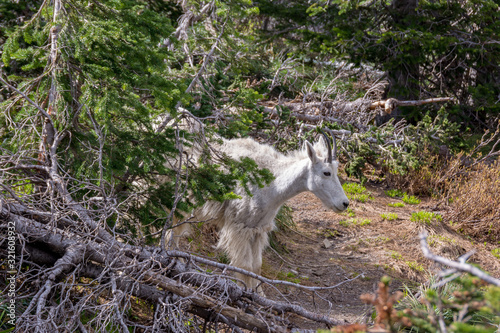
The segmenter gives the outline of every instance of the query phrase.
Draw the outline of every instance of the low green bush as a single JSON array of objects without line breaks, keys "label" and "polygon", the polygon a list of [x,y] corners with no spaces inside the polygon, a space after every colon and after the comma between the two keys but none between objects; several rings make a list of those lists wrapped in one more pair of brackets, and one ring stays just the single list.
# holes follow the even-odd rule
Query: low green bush
[{"label": "low green bush", "polygon": [[409,221],[423,223],[429,225],[431,225],[433,221],[437,221],[438,222],[442,221],[442,216],[438,214],[431,212],[423,211],[421,211],[417,212],[413,212]]},{"label": "low green bush", "polygon": [[406,193],[404,193],[402,200],[404,203],[412,205],[416,205],[420,203],[421,201],[421,200],[414,196],[410,196]]}]

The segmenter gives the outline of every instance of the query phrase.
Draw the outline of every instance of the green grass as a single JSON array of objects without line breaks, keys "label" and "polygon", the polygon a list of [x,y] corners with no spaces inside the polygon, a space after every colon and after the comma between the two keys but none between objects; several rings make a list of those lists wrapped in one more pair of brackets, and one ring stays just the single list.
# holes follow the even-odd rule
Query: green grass
[{"label": "green grass", "polygon": [[406,263],[410,269],[411,269],[418,272],[422,272],[424,271],[424,267],[420,264],[414,261],[407,261]]},{"label": "green grass", "polygon": [[14,330],[16,325],[12,325],[8,322],[12,319],[9,316],[9,310],[6,303],[3,298],[0,298],[0,299],[3,303],[0,307],[0,333],[9,332],[15,331]]},{"label": "green grass", "polygon": [[342,185],[342,186],[344,190],[346,193],[347,194],[353,195],[354,194],[361,194],[367,192],[367,189],[363,186],[357,183],[349,182],[347,182]]},{"label": "green grass", "polygon": [[[397,189],[391,189],[386,191],[385,190],[386,195],[392,198],[402,198],[402,201],[408,204],[415,205],[420,203],[421,201],[417,197],[413,196],[409,196],[407,193]],[[394,207],[404,207],[404,204],[400,203],[395,203],[393,204],[388,204],[389,206]]]},{"label": "green grass", "polygon": [[347,220],[341,220],[340,222],[339,220],[339,225],[346,227],[348,227],[353,223],[351,223]]},{"label": "green grass", "polygon": [[405,204],[401,202],[396,202],[394,203],[389,203],[388,206],[391,207],[405,207]]},{"label": "green grass", "polygon": [[456,244],[456,240],[442,235],[430,235],[428,238],[428,242],[429,246],[433,246],[437,244],[439,242],[447,244]]},{"label": "green grass", "polygon": [[375,238],[368,241],[370,241],[376,243],[386,243],[390,241],[390,238],[383,236],[379,236]]},{"label": "green grass", "polygon": [[280,271],[277,275],[277,279],[284,281],[286,281],[298,284],[301,282],[301,279],[291,272],[284,272]]},{"label": "green grass", "polygon": [[341,213],[344,215],[351,218],[355,216],[355,212],[350,208],[347,208],[345,212]]},{"label": "green grass", "polygon": [[418,204],[422,201],[421,200],[414,196],[408,196],[408,194],[406,193],[404,193],[402,200],[404,202],[407,204],[414,205]]},{"label": "green grass", "polygon": [[411,216],[410,221],[414,222],[423,223],[429,225],[431,225],[433,221],[437,221],[438,222],[442,221],[442,216],[438,214],[431,212],[424,211],[421,211],[417,212],[413,212]]},{"label": "green grass", "polygon": [[352,199],[362,203],[368,202],[366,201],[370,200],[374,198],[370,195],[368,194],[361,194],[359,195],[355,195]]},{"label": "green grass", "polygon": [[[426,295],[430,293],[434,294],[434,290],[429,286],[422,284],[418,288],[414,288],[404,284],[404,293],[405,297],[399,302],[394,306],[399,310],[410,309],[414,311],[424,312],[429,310],[426,304],[422,302],[421,298],[414,297],[417,294]],[[440,294],[443,299],[451,299],[454,291],[458,290],[458,286],[452,282],[444,285],[440,290]],[[453,317],[451,311],[441,312],[441,315],[449,320]],[[430,275],[430,285],[438,282],[438,278],[433,275]],[[435,315],[439,315],[440,310],[433,308],[431,309],[435,311]]]},{"label": "green grass", "polygon": [[289,206],[285,204],[279,209],[279,210],[275,218],[275,223],[278,230],[296,229],[296,224],[293,220],[293,209]]},{"label": "green grass", "polygon": [[335,238],[340,236],[340,234],[338,230],[332,229],[328,229],[323,231],[323,236],[326,238]]},{"label": "green grass", "polygon": [[339,223],[340,225],[345,227],[358,226],[363,226],[370,225],[372,221],[368,219],[349,219],[347,220],[343,220],[339,221]]},{"label": "green grass", "polygon": [[371,194],[369,193],[365,187],[357,183],[349,182],[347,182],[342,185],[344,191],[349,199],[358,201],[359,202],[364,203],[372,198]]},{"label": "green grass", "polygon": [[385,191],[386,195],[392,198],[401,197],[404,195],[404,192],[400,191],[402,190],[395,189],[392,189]]},{"label": "green grass", "polygon": [[391,257],[396,260],[401,260],[403,259],[402,255],[395,251],[391,251]]},{"label": "green grass", "polygon": [[398,215],[395,213],[384,213],[380,215],[382,219],[390,221],[396,220],[398,219]]},{"label": "green grass", "polygon": [[218,254],[216,260],[217,258],[217,261],[223,264],[225,264],[229,265],[230,263],[230,259],[227,253],[226,252],[222,252]]},{"label": "green grass", "polygon": [[[439,281],[439,277],[434,274],[430,274],[428,283],[420,285],[417,290],[404,285],[404,298],[395,304],[395,310],[402,311],[419,315],[410,315],[413,319],[411,332],[429,332],[435,329],[435,324],[430,322],[430,318],[442,317],[448,326],[449,332],[451,328],[461,327],[455,332],[495,332],[495,328],[498,327],[498,312],[500,308],[500,288],[491,287],[486,289],[478,284],[473,283],[473,278],[465,276],[445,284],[437,288],[431,287]],[[469,298],[474,299],[474,302],[480,303],[483,299],[485,304],[480,307],[474,308],[463,304],[470,302]],[[412,268],[417,270],[421,273],[421,265],[411,262]],[[468,309],[467,316],[462,316],[463,309]],[[464,318],[458,322],[458,317]]]},{"label": "green grass", "polygon": [[496,258],[500,259],[500,248],[496,248],[491,251],[491,252]]},{"label": "green grass", "polygon": [[296,230],[296,224],[293,219],[293,209],[287,205],[285,203],[279,210],[275,218],[276,230],[273,230],[269,235],[269,246],[276,251],[281,254],[288,253],[288,249],[287,249],[285,244],[279,242],[277,237],[277,233],[281,232],[285,232],[289,230]]},{"label": "green grass", "polygon": [[369,225],[371,224],[371,220],[367,219],[362,219],[364,220],[357,220],[357,225],[363,226],[368,225]]}]

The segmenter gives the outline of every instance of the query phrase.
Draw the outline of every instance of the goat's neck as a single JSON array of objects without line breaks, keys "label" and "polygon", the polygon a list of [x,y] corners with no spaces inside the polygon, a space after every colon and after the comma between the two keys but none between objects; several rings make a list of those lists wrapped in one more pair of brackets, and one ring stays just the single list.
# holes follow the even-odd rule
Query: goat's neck
[{"label": "goat's neck", "polygon": [[298,194],[307,190],[307,175],[310,162],[307,158],[287,166],[278,173],[277,174],[272,187],[273,194],[270,199],[270,204],[275,205],[282,205],[284,202]]}]

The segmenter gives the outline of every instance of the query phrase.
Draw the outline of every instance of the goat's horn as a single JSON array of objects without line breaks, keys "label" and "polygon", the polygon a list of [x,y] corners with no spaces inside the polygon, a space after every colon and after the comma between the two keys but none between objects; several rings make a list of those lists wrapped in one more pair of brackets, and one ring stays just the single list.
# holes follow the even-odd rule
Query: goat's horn
[{"label": "goat's horn", "polygon": [[[325,139],[327,146],[328,153],[328,157],[327,161],[328,163],[332,163],[332,161],[335,157],[336,153],[336,149],[335,148],[335,152],[332,156],[332,149],[331,145],[330,140],[325,132],[321,130],[321,132],[323,135]],[[335,141],[335,138],[334,139]]]},{"label": "goat's horn", "polygon": [[333,157],[332,155],[333,160],[337,160],[337,146],[336,139],[335,135],[332,134],[333,142]]}]

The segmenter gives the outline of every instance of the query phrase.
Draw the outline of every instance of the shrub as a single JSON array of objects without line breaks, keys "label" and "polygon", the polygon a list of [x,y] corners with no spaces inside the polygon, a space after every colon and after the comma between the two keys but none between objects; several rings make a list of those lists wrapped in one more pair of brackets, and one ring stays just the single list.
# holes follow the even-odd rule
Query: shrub
[{"label": "shrub", "polygon": [[270,247],[277,251],[279,253],[288,253],[288,249],[287,249],[285,244],[283,244],[278,240],[277,233],[285,232],[291,229],[296,229],[296,224],[293,219],[293,209],[285,204],[279,209],[278,213],[275,218],[276,230],[273,230],[269,235],[269,243]]},{"label": "shrub", "polygon": [[413,196],[408,196],[407,192],[406,194],[405,192],[404,195],[402,199],[402,201],[408,204],[413,205],[419,204],[421,201],[417,197]]},{"label": "shrub", "polygon": [[349,182],[345,182],[342,186],[347,196],[350,200],[355,200],[359,202],[364,203],[370,199],[372,198],[370,194],[365,187],[357,183]]},{"label": "shrub", "polygon": [[[376,295],[370,294],[365,294],[360,297],[364,302],[375,307],[375,313],[374,320],[377,331],[384,332],[493,332],[497,330],[500,317],[500,287],[489,286],[485,288],[483,283],[477,278],[466,275],[438,288],[425,286],[420,286],[418,293],[405,286],[404,293],[400,292],[390,293],[389,286],[391,279],[386,276],[382,278]],[[333,332],[374,332],[367,325],[354,324],[337,327]],[[431,286],[436,282],[435,278],[431,278]],[[415,265],[414,269],[420,270],[420,265]]]},{"label": "shrub", "polygon": [[[444,169],[442,164],[446,164],[446,159],[440,154],[441,148],[445,146],[447,150],[456,150],[463,143],[458,124],[450,121],[446,110],[442,108],[435,117],[427,115],[415,125],[408,125],[403,122],[390,121],[381,126],[375,126],[371,127],[348,142],[349,159],[345,165],[345,170],[348,175],[356,177],[362,181],[366,181],[366,176],[362,173],[367,171],[367,165],[369,164],[382,171],[386,180],[392,187],[409,189],[411,193],[432,194],[433,184],[440,181],[440,170]],[[384,142],[392,141],[398,132],[401,136],[403,127],[405,140],[401,141],[399,145],[383,145]]]},{"label": "shrub", "polygon": [[351,219],[347,220],[343,220],[339,221],[339,223],[340,225],[345,227],[356,226],[364,226],[369,225],[371,224],[371,220],[367,219]]},{"label": "shrub", "polygon": [[382,219],[390,221],[396,220],[398,219],[398,215],[395,213],[385,213],[381,214]]},{"label": "shrub", "polygon": [[431,212],[424,211],[421,211],[417,212],[413,212],[411,216],[410,221],[415,222],[424,223],[428,225],[429,225],[434,221],[432,220],[439,221],[437,222],[442,221],[442,216],[438,214]]},{"label": "shrub", "polygon": [[404,189],[410,193],[425,196],[442,194],[445,184],[443,176],[451,166],[449,161],[445,159],[433,150],[424,150],[418,157],[420,164],[418,167],[410,169],[405,175],[395,175],[391,174],[387,179],[388,185]]},{"label": "shrub", "polygon": [[366,192],[367,190],[365,187],[360,184],[352,182],[347,182],[342,185],[342,186],[346,194],[354,195],[355,194],[361,194]]},{"label": "shrub", "polygon": [[386,195],[392,198],[401,197],[405,194],[400,190],[398,189],[391,189],[386,191],[385,190]]},{"label": "shrub", "polygon": [[406,296],[396,306],[401,322],[404,326],[420,332],[436,332],[436,327],[432,323],[438,318],[442,318],[442,323],[449,331],[458,332],[495,332],[500,318],[500,288],[491,286],[485,289],[482,282],[477,277],[464,276],[439,288],[426,287],[422,286],[420,292],[424,296],[417,299],[407,287],[405,292]]},{"label": "shrub", "polygon": [[496,243],[500,241],[500,229],[497,224],[500,219],[500,179],[500,160],[490,164],[482,163],[475,166],[474,169],[467,172],[462,176],[451,183],[446,197],[451,208],[444,217],[448,221],[454,221],[453,227],[457,230],[480,241],[490,241]]}]

